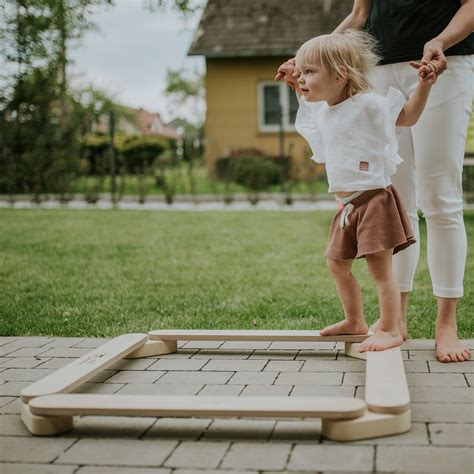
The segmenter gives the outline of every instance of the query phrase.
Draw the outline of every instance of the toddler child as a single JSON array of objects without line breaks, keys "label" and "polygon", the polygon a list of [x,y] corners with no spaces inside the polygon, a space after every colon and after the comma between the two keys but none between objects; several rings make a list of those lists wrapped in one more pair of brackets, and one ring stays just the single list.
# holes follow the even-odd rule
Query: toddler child
[{"label": "toddler child", "polygon": [[329,270],[333,277],[345,316],[343,321],[325,328],[319,333],[324,336],[343,334],[368,334],[368,327],[364,317],[360,286],[351,271],[353,259],[366,258],[369,271],[376,285],[380,310],[380,320],[373,334],[360,345],[360,352],[382,350],[401,345],[402,337],[399,330],[400,304],[400,293],[392,268],[392,255],[415,243],[412,229],[400,198],[390,179],[402,161],[398,153],[396,126],[412,126],[417,122],[425,106],[432,85],[437,79],[436,63],[422,64],[411,62],[411,66],[418,69],[419,81],[416,88],[407,100],[399,90],[391,87],[386,97],[373,93],[368,77],[378,60],[373,39],[366,32],[348,31],[341,34],[322,35],[308,41],[301,46],[295,58],[295,67],[298,77],[297,81],[286,80],[297,93],[299,104],[295,125],[298,132],[308,141],[313,153],[312,159],[318,163],[325,163],[330,193],[334,193],[339,207],[330,227],[328,243],[325,254]]}]

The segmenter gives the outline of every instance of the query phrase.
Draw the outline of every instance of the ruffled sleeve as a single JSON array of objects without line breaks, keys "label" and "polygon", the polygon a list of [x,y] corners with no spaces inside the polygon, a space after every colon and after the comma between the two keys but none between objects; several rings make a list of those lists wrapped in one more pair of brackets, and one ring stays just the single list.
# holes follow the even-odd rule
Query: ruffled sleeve
[{"label": "ruffled sleeve", "polygon": [[398,153],[398,136],[400,131],[396,124],[398,117],[406,102],[406,100],[402,92],[395,88],[390,87],[386,97],[385,124],[386,137],[388,142],[385,148],[385,166],[386,174],[389,176],[393,175],[396,171],[396,167],[403,162],[403,160]]},{"label": "ruffled sleeve", "polygon": [[304,97],[298,97],[299,105],[295,122],[295,128],[306,140],[310,146],[313,154],[311,159],[318,163],[326,163],[325,159],[323,141],[321,133],[316,123],[315,117],[318,110],[322,106],[323,102],[309,102],[304,99]]}]

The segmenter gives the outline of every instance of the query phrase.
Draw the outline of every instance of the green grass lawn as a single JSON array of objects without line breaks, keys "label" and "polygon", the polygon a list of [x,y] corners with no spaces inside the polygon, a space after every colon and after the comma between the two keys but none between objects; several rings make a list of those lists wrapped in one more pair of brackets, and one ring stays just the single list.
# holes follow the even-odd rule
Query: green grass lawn
[{"label": "green grass lawn", "polygon": [[[107,336],[165,328],[317,329],[342,317],[342,311],[323,256],[331,212],[159,212],[80,210],[5,210],[0,211],[0,335]],[[411,337],[431,338],[434,334],[435,305],[426,263],[425,226],[422,220],[422,254],[416,277],[415,292],[411,295],[408,318]],[[471,249],[465,279],[465,296],[459,306],[458,323],[461,337],[473,337],[474,279],[474,212],[466,212],[465,219]],[[370,323],[379,315],[375,289],[368,275],[365,261],[357,261],[354,268],[363,288],[367,319]]]}]

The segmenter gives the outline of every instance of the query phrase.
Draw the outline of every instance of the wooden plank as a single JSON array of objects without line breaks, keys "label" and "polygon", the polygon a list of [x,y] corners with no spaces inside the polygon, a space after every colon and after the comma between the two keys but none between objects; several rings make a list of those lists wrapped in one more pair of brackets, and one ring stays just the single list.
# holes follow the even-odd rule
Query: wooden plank
[{"label": "wooden plank", "polygon": [[152,356],[156,356],[166,354],[177,352],[177,341],[154,341],[148,340],[147,343],[124,357],[126,359],[132,359]]},{"label": "wooden plank", "polygon": [[216,417],[225,416],[278,417],[308,417],[338,419],[348,419],[358,417],[364,414],[367,406],[363,400],[355,398],[333,397],[244,397],[222,396],[165,396],[131,395],[73,394],[64,395],[52,395],[36,398],[30,401],[31,412],[36,415],[49,416],[96,415],[109,416],[147,416],[160,417],[164,416],[183,417],[192,417],[207,416]]},{"label": "wooden plank", "polygon": [[279,341],[314,342],[362,342],[373,333],[365,335],[351,335],[321,336],[319,330],[296,330],[292,331],[288,330],[185,330],[175,329],[173,330],[156,330],[148,333],[150,340],[182,340],[189,341],[193,340],[208,341],[216,340],[221,341]]},{"label": "wooden plank", "polygon": [[73,428],[73,416],[51,416],[45,417],[32,414],[28,405],[28,404],[21,402],[21,419],[30,433],[40,436],[49,436],[67,432]]},{"label": "wooden plank", "polygon": [[111,366],[128,354],[145,344],[148,339],[147,334],[125,334],[114,339],[67,365],[58,370],[35,383],[25,388],[21,392],[21,398],[24,403],[35,397],[58,393],[66,393],[72,391],[83,383],[92,378],[101,371]]},{"label": "wooden plank", "polygon": [[365,397],[368,408],[372,412],[388,414],[399,414],[408,410],[410,406],[410,397],[400,347],[393,348],[381,351],[371,351],[367,352],[366,372],[366,393]]},{"label": "wooden plank", "polygon": [[396,415],[373,413],[368,411],[362,416],[358,418],[350,420],[336,420],[322,419],[322,433],[324,437],[334,441],[354,441],[392,435],[404,433],[410,430],[411,426],[411,414],[409,409],[406,412]]}]

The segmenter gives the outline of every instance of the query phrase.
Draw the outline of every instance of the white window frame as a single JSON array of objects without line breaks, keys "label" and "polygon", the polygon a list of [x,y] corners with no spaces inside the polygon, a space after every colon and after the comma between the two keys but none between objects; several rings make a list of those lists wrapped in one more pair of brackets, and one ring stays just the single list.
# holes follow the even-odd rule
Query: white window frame
[{"label": "white window frame", "polygon": [[260,81],[258,84],[257,98],[258,108],[257,115],[258,113],[258,128],[260,132],[264,132],[277,133],[281,131],[279,125],[266,125],[264,122],[264,115],[265,111],[264,106],[264,87],[270,85],[270,86],[279,87],[280,99],[280,103],[282,104],[283,120],[283,130],[287,132],[295,132],[296,130],[294,124],[289,123],[290,111],[290,98],[289,94],[294,93],[284,82],[275,83],[275,81]]}]

